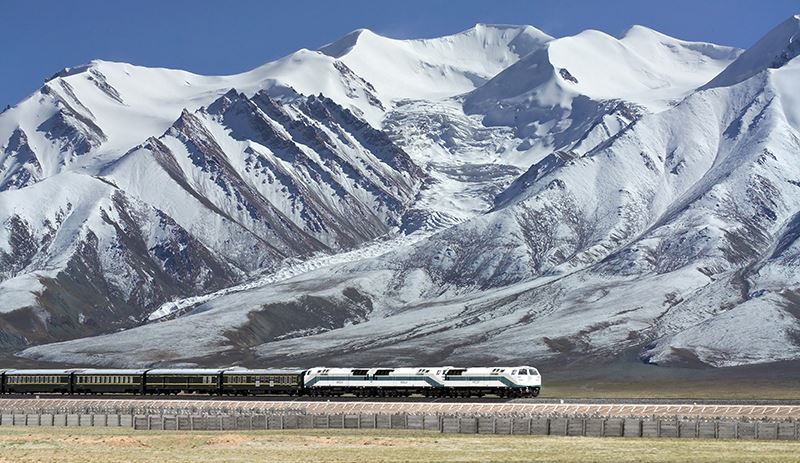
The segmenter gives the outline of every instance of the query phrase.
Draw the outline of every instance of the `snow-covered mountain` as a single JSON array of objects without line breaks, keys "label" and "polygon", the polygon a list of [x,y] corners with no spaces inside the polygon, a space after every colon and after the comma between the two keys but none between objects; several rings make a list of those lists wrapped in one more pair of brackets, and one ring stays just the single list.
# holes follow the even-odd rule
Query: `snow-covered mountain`
[{"label": "snow-covered mountain", "polygon": [[681,41],[637,25],[618,38],[593,30],[556,40],[529,26],[478,26],[456,35],[424,40],[393,40],[361,29],[315,52],[303,51],[239,76],[208,77],[108,63],[62,72],[28,99],[0,116],[3,176],[0,215],[3,219],[0,341],[29,359],[113,365],[240,362],[298,365],[317,363],[532,361],[614,358],[632,350],[646,363],[729,366],[800,358],[798,238],[800,228],[800,88],[800,17],[794,15],[746,51],[713,44]]}]

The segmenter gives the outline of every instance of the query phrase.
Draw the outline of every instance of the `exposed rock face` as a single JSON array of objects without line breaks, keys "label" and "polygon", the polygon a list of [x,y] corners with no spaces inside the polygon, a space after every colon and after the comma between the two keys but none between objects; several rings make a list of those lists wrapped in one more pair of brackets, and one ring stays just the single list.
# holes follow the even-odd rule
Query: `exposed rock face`
[{"label": "exposed rock face", "polygon": [[[385,135],[326,97],[294,97],[282,103],[259,91],[252,99],[232,89],[205,108],[183,112],[161,137],[151,138],[101,169],[95,177],[66,171],[40,182],[43,173],[22,129],[15,130],[6,147],[3,211],[5,233],[0,256],[0,274],[8,284],[29,279],[37,282],[0,315],[0,330],[11,348],[135,327],[166,300],[213,292],[241,280],[248,272],[273,268],[288,258],[345,250],[395,230],[427,176]],[[60,109],[38,127],[48,141],[58,142],[66,160],[85,155],[103,140],[102,131]],[[96,72],[91,74],[92,81],[103,84]],[[100,85],[102,92],[114,94],[110,88]],[[36,207],[40,200],[48,207]]]},{"label": "exposed rock face", "polygon": [[3,151],[2,162],[2,180],[0,180],[0,191],[10,189],[18,189],[38,181],[42,176],[42,170],[37,158],[28,143],[28,139],[24,131],[17,127],[12,133]]}]

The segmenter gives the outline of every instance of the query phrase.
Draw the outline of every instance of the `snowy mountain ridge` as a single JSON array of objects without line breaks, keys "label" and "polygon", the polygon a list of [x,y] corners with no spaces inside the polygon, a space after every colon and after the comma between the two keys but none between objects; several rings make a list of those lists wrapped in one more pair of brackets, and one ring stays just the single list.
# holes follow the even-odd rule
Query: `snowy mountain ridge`
[{"label": "snowy mountain ridge", "polygon": [[556,39],[530,26],[479,25],[458,34],[433,39],[395,40],[361,29],[315,51],[304,50],[237,76],[218,77],[100,62],[59,73],[38,92],[0,116],[0,216],[6,225],[0,236],[0,343],[28,359],[110,365],[205,364],[243,361],[287,365],[388,362],[401,363],[548,361],[614,358],[634,349],[644,363],[720,367],[800,358],[797,266],[800,207],[800,129],[798,16],[779,25],[748,50],[676,39],[638,25],[618,37],[592,30]]}]

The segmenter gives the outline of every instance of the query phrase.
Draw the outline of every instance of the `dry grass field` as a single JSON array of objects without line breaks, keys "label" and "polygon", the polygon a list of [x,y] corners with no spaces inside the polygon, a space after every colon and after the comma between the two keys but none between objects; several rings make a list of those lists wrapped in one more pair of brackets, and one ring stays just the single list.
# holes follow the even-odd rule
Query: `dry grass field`
[{"label": "dry grass field", "polygon": [[541,398],[576,398],[611,399],[615,398],[638,399],[656,398],[661,399],[733,400],[800,400],[800,381],[778,381],[772,382],[752,380],[748,382],[680,381],[656,384],[601,381],[569,382],[565,381],[547,383],[542,391]]},{"label": "dry grass field", "polygon": [[116,428],[7,428],[0,428],[0,463],[19,462],[87,462],[96,463],[119,462],[205,462],[362,462],[380,463],[387,462],[633,462],[800,462],[800,442],[770,441],[731,441],[707,440],[580,438],[483,435],[446,435],[431,433],[379,430],[323,430],[239,432],[180,432],[138,431]]}]

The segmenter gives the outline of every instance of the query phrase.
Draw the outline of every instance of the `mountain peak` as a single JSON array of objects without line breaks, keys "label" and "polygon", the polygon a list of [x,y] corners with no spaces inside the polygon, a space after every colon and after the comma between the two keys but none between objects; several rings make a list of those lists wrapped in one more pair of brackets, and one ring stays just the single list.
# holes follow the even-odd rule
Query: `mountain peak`
[{"label": "mountain peak", "polygon": [[355,47],[361,37],[367,35],[377,36],[378,35],[366,28],[359,28],[347,34],[338,40],[323,46],[319,50],[321,53],[337,59],[345,55]]},{"label": "mountain peak", "polygon": [[665,38],[671,40],[678,40],[674,38],[656,30],[645,26],[639,25],[633,25],[620,35],[620,40],[623,40],[635,37],[646,37]]},{"label": "mountain peak", "polygon": [[775,69],[780,68],[800,55],[800,15],[793,15],[770,31],[754,45],[748,49],[735,61],[722,72],[702,88],[705,89],[729,86],[742,82],[767,69]]}]

